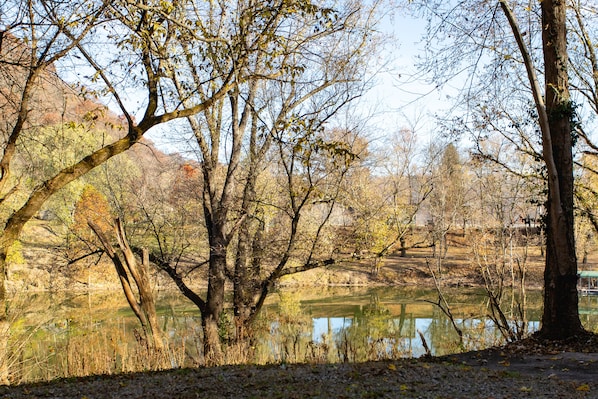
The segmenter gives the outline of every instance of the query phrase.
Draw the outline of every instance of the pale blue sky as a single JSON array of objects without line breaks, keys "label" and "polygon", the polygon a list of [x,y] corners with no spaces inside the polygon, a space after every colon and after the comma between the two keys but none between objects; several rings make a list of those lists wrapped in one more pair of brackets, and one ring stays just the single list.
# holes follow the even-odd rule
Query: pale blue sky
[{"label": "pale blue sky", "polygon": [[430,135],[434,129],[434,114],[445,109],[450,105],[446,99],[446,93],[450,91],[450,87],[439,90],[418,73],[416,56],[423,54],[425,44],[422,39],[425,29],[425,21],[398,13],[393,16],[388,16],[380,26],[382,31],[392,35],[393,39],[385,51],[385,55],[390,59],[389,71],[381,73],[376,79],[378,83],[366,97],[366,103],[377,105],[377,116],[372,119],[379,132],[379,138],[403,128],[414,128],[423,141],[429,140]]}]

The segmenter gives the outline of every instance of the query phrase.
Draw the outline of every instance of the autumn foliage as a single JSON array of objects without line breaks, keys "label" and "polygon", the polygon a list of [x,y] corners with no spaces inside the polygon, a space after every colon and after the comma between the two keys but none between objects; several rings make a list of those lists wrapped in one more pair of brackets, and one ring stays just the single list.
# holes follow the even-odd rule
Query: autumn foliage
[{"label": "autumn foliage", "polygon": [[112,220],[111,209],[106,197],[102,194],[92,185],[87,185],[84,189],[80,197],[75,206],[73,230],[80,238],[86,241],[90,241],[95,239],[95,235],[87,223],[91,222],[99,227],[104,234],[112,231]]}]

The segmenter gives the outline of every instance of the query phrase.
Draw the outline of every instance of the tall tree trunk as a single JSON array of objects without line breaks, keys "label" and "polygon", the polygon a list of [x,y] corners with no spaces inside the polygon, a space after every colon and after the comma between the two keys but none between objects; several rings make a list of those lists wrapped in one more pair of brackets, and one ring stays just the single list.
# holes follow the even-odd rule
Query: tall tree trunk
[{"label": "tall tree trunk", "polygon": [[243,223],[239,229],[238,241],[233,284],[233,301],[236,331],[236,339],[240,341],[246,338],[249,333],[248,326],[248,322],[251,316],[251,310],[253,303],[253,299],[255,292],[255,286],[254,282],[255,278],[252,274],[249,268],[250,248],[250,239],[251,241],[250,229],[251,219],[247,218]]},{"label": "tall tree trunk", "polygon": [[[255,126],[256,118],[254,118],[254,125],[252,129],[250,141],[251,159],[245,183],[241,208],[248,216],[243,219],[238,231],[238,239],[233,282],[233,301],[236,331],[236,340],[241,341],[251,336],[250,325],[254,308],[254,299],[259,289],[258,281],[261,259],[260,249],[262,244],[262,221],[258,220],[259,207],[255,206],[256,195],[255,188],[257,177],[257,169],[260,158],[256,149],[256,131]],[[259,223],[256,233],[252,235],[252,226]],[[267,148],[266,143],[262,149]]]},{"label": "tall tree trunk", "polygon": [[577,274],[577,262],[575,250],[573,200],[573,170],[571,126],[574,111],[569,94],[567,67],[568,58],[566,34],[566,0],[541,0],[542,18],[542,35],[545,77],[544,96],[542,93],[533,62],[515,18],[506,0],[500,0],[500,4],[508,20],[522,55],[538,113],[542,136],[543,156],[547,172],[548,190],[546,228],[546,259],[544,277],[544,309],[542,319],[541,336],[552,339],[565,339],[584,332],[578,315]]},{"label": "tall tree trunk", "polygon": [[225,287],[226,255],[227,244],[224,234],[220,231],[214,233],[210,238],[210,250],[207,298],[205,303],[205,307],[202,311],[202,324],[204,336],[204,354],[206,365],[218,365],[223,363],[223,355],[219,330],[224,301]]},{"label": "tall tree trunk", "polygon": [[564,0],[541,1],[543,30],[542,34],[544,55],[546,111],[548,118],[553,157],[557,173],[557,185],[549,178],[547,209],[546,262],[544,277],[544,308],[541,333],[546,337],[560,339],[567,338],[583,332],[578,312],[577,275],[577,263],[574,234],[572,134],[571,127],[574,110],[569,94],[567,73],[566,4]]}]

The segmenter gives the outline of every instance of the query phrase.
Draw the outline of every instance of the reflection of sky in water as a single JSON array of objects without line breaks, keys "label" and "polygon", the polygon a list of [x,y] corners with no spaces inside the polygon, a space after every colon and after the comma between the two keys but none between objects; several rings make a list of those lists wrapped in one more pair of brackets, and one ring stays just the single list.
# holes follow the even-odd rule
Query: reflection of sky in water
[{"label": "reflection of sky in water", "polygon": [[342,329],[350,327],[352,324],[352,319],[345,317],[332,317],[328,318],[312,318],[313,323],[312,340],[315,342],[321,342],[323,336],[330,336],[342,330]]},{"label": "reflection of sky in water", "polygon": [[[413,328],[404,327],[399,336],[389,337],[383,339],[390,345],[401,345],[408,355],[415,357],[423,356],[426,352],[420,337],[418,331],[422,333],[433,354],[435,353],[435,340],[432,335],[434,319],[423,317],[421,318],[415,318]],[[349,317],[317,317],[312,319],[312,329],[311,338],[314,343],[320,343],[332,339],[344,329],[350,328],[353,324],[353,318]],[[456,321],[459,326],[465,330],[475,328],[481,335],[476,338],[487,342],[496,339],[497,332],[492,321],[479,319],[457,319]],[[529,332],[537,331],[540,327],[540,321],[528,321],[527,326]],[[398,343],[395,338],[401,339]]]},{"label": "reflection of sky in water", "polygon": [[427,330],[428,332],[429,327],[432,322],[432,318],[416,318],[415,321],[415,325],[416,331],[420,331],[425,334]]},{"label": "reflection of sky in water", "polygon": [[[326,339],[330,339],[343,330],[352,326],[353,322],[353,318],[347,317],[321,317],[317,318],[312,318],[312,340],[316,343],[321,343]],[[382,339],[389,345],[397,345],[401,344],[404,349],[408,351],[408,355],[416,357],[421,356],[426,353],[419,335],[402,333],[400,338],[401,342],[387,338]],[[423,333],[429,345],[431,338],[428,331],[433,319],[429,318],[417,318],[415,321],[415,328]]]},{"label": "reflection of sky in water", "polygon": [[[433,342],[432,338],[429,332],[431,323],[433,322],[433,318],[415,318],[415,332],[419,331],[423,334],[430,349],[434,354],[434,349]],[[409,348],[411,349],[411,353],[413,357],[418,357],[423,356],[426,352],[420,337],[418,336],[409,339]]]}]

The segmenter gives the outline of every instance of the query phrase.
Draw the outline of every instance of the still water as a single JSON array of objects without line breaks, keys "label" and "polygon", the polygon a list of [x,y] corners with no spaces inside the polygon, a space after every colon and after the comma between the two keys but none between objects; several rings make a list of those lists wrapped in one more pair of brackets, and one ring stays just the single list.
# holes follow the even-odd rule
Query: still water
[{"label": "still water", "polygon": [[[324,288],[297,290],[286,289],[272,295],[255,326],[256,339],[250,348],[227,347],[226,352],[228,363],[320,362],[359,361],[420,356],[428,352],[438,355],[476,349],[503,343],[504,338],[489,317],[488,299],[483,291],[472,289],[448,290],[444,293],[455,323],[440,309],[438,294],[433,290],[401,288]],[[39,293],[18,296],[11,304],[11,319],[7,359],[11,382],[18,382],[81,375],[135,371],[149,368],[147,351],[139,344],[139,326],[120,291],[81,293]],[[169,347],[168,366],[174,367],[202,365],[201,322],[197,309],[177,292],[162,292],[157,295],[158,316]],[[541,291],[532,291],[525,294],[510,294],[503,297],[501,306],[507,317],[512,318],[512,328],[532,332],[538,328],[541,315]],[[585,327],[593,331],[598,331],[598,297],[580,297],[580,315]],[[457,333],[457,328],[463,331],[462,340]],[[226,341],[227,331],[223,328],[222,336]]]}]

